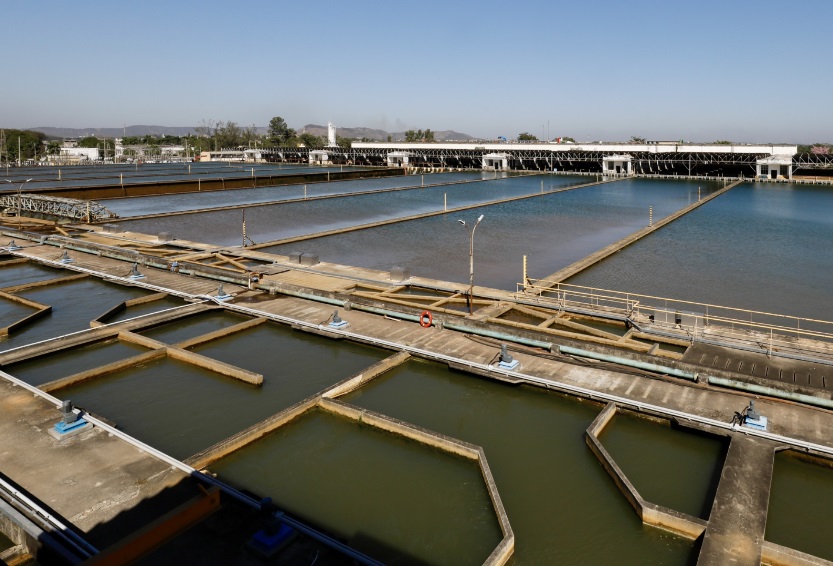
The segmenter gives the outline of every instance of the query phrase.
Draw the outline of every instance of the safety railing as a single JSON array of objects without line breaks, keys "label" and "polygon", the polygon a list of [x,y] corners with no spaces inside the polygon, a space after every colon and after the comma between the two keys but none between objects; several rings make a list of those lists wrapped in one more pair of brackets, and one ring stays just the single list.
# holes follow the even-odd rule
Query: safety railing
[{"label": "safety railing", "polygon": [[544,281],[531,281],[517,284],[516,299],[559,310],[582,311],[610,318],[627,319],[641,330],[657,333],[665,333],[695,341],[725,343],[767,353],[788,353],[792,357],[800,356],[804,351],[833,358],[833,322],[822,320],[684,300]]}]

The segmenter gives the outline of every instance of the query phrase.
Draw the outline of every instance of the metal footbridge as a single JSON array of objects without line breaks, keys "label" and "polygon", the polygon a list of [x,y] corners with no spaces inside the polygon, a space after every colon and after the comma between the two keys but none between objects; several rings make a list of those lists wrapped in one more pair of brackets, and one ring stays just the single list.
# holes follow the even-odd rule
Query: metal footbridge
[{"label": "metal footbridge", "polygon": [[52,196],[44,196],[32,194],[5,194],[0,196],[0,208],[8,214],[13,213],[20,215],[27,213],[89,222],[93,222],[118,218],[118,215],[112,212],[102,205],[94,201]]}]

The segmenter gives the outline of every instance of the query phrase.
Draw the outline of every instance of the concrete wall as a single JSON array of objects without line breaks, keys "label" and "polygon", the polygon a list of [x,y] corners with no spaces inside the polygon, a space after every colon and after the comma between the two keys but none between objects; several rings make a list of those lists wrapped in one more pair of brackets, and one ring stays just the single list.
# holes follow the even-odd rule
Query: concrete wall
[{"label": "concrete wall", "polygon": [[691,539],[696,539],[702,535],[706,528],[707,522],[703,520],[644,500],[631,482],[602,445],[598,436],[610,422],[615,415],[617,409],[615,403],[609,403],[591,424],[586,431],[586,442],[590,448],[645,524],[661,528]]},{"label": "concrete wall", "polygon": [[318,405],[322,409],[360,423],[372,426],[381,430],[407,438],[442,451],[478,461],[485,484],[503,534],[502,540],[484,563],[488,565],[501,565],[507,563],[514,551],[514,535],[484,452],[480,447],[383,415],[334,400],[321,398]]}]

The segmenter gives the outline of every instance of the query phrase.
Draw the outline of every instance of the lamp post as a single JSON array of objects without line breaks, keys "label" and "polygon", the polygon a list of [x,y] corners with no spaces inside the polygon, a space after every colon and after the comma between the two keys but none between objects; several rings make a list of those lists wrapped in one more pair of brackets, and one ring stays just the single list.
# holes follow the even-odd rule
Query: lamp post
[{"label": "lamp post", "polygon": [[475,230],[484,217],[484,215],[480,215],[471,230],[464,220],[458,220],[467,230],[469,233],[470,245],[469,249],[470,263],[470,285],[467,300],[469,308],[469,313],[473,315],[473,302],[472,298],[473,294],[473,279],[474,275],[473,266],[473,241]]},{"label": "lamp post", "polygon": [[[18,196],[17,203],[17,210],[16,214],[18,218],[18,222],[21,214],[22,204],[22,194],[21,196],[22,187],[24,184],[29,182],[33,179],[30,178],[20,183],[18,187],[17,196]],[[12,183],[12,181],[7,179],[6,182]]]}]

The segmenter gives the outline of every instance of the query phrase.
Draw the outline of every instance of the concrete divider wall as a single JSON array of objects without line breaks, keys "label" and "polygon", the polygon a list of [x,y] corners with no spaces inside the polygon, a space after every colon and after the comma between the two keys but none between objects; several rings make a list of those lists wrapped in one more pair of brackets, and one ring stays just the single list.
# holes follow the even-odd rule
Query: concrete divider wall
[{"label": "concrete divider wall", "polygon": [[762,563],[772,566],[832,566],[833,562],[811,555],[767,541],[764,541],[762,545]]},{"label": "concrete divider wall", "polygon": [[123,330],[118,333],[119,340],[152,349],[163,349],[167,347],[167,344],[158,340],[135,333],[129,330]]},{"label": "concrete divider wall", "polygon": [[166,350],[168,357],[181,361],[248,383],[260,386],[263,382],[263,375],[217,360],[186,350],[174,347],[168,347]]},{"label": "concrete divider wall", "polygon": [[348,378],[338,383],[322,393],[323,398],[337,398],[355,390],[391,369],[400,365],[407,361],[412,356],[407,352],[401,351],[372,365],[362,372],[354,376]]},{"label": "concrete divider wall", "polygon": [[184,460],[185,463],[197,469],[203,469],[218,460],[252,443],[294,420],[313,408],[317,405],[319,397],[316,395],[303,400],[248,428]]},{"label": "concrete divider wall", "polygon": [[362,409],[337,400],[321,398],[319,405],[322,409],[400,436],[470,459],[478,460],[480,455],[476,446],[416,426],[366,409]]},{"label": "concrete divider wall", "polygon": [[160,358],[166,355],[165,348],[157,349],[124,359],[113,362],[84,371],[76,373],[66,377],[54,380],[39,386],[41,390],[48,393],[52,393],[58,390],[129,368]]},{"label": "concrete divider wall", "polygon": [[505,509],[503,504],[483,448],[478,446],[477,449],[479,455],[478,459],[485,484],[501,527],[503,538],[501,542],[494,550],[484,564],[491,564],[498,565],[507,563],[514,551],[514,534]]},{"label": "concrete divider wall", "polygon": [[6,366],[18,362],[46,355],[71,348],[109,339],[118,335],[119,330],[111,327],[101,327],[70,336],[63,336],[47,341],[19,348],[0,354],[0,366]]},{"label": "concrete divider wall", "polygon": [[553,285],[573,276],[650,234],[728,191],[743,182],[739,180],[704,197],[700,200],[687,206],[649,226],[637,231],[626,237],[597,251],[566,267],[542,279],[533,287],[540,293]]},{"label": "concrete divider wall", "polygon": [[177,343],[176,347],[183,349],[187,349],[199,345],[249,329],[260,325],[269,321],[264,317],[253,318],[253,319],[208,333]]},{"label": "concrete divider wall", "polygon": [[98,326],[106,323],[107,320],[124,311],[129,307],[136,305],[152,302],[162,299],[168,296],[168,293],[161,292],[126,300],[118,304],[91,321],[91,326]]},{"label": "concrete divider wall", "polygon": [[321,409],[398,436],[404,437],[448,453],[477,461],[501,529],[503,538],[484,563],[490,565],[501,565],[506,563],[514,552],[514,534],[482,448],[478,446],[434,432],[400,420],[338,401],[322,397],[317,404]]},{"label": "concrete divider wall", "polygon": [[615,403],[608,403],[605,408],[596,418],[586,430],[586,442],[622,493],[640,517],[643,523],[667,530],[692,539],[696,539],[702,535],[706,528],[707,521],[649,502],[645,501],[615,461],[601,444],[598,436],[610,422],[616,413],[617,409]]},{"label": "concrete divider wall", "polygon": [[[89,277],[89,275],[85,273],[79,273],[66,276],[52,278],[3,288],[1,290],[7,293],[16,293],[20,291],[63,283],[85,278]],[[24,298],[20,297],[20,299],[25,300]]]}]

